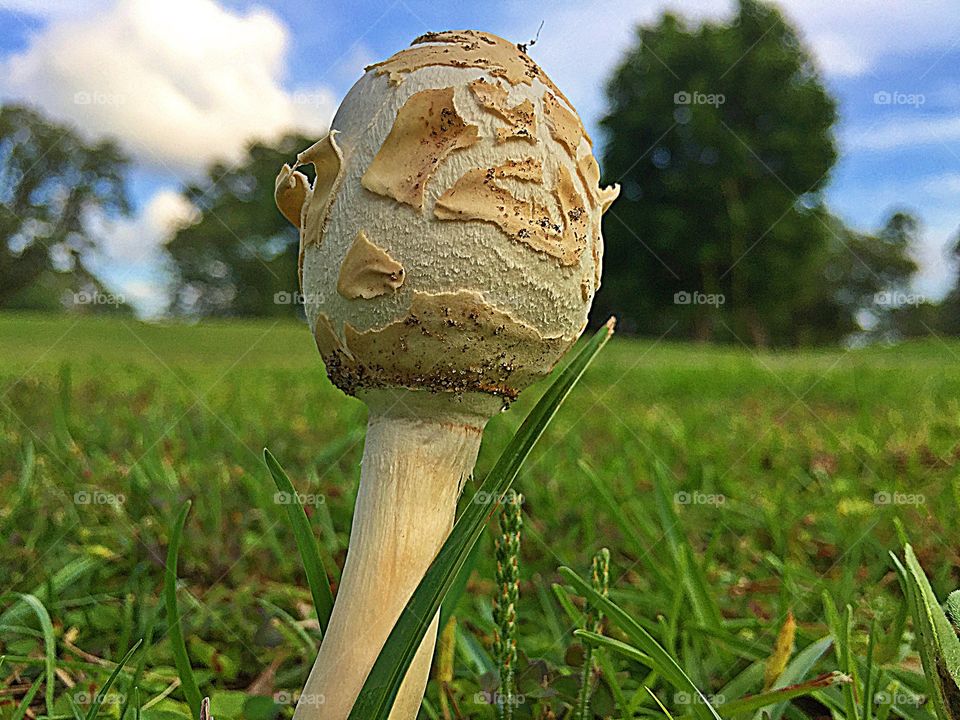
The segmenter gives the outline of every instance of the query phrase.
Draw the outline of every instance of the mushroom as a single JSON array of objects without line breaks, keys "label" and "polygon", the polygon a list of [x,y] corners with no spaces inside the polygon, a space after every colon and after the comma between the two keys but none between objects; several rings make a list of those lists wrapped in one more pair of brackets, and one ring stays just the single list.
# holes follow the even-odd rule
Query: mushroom
[{"label": "mushroom", "polygon": [[[599,284],[602,252],[600,216],[618,194],[618,187],[601,189],[591,142],[571,104],[524,51],[504,39],[474,30],[426,34],[387,60],[368,67],[340,105],[329,134],[282,168],[276,183],[276,205],[300,231],[300,281],[307,318],[332,383],[368,405],[369,419],[348,554],[326,635],[295,712],[295,720],[344,720],[398,617],[451,530],[462,485],[474,468],[485,423],[534,381],[547,375],[585,328],[590,305]],[[428,675],[439,620],[435,617],[402,684],[390,718],[405,720],[416,717]],[[297,167],[312,163],[317,174],[312,186]]]}]

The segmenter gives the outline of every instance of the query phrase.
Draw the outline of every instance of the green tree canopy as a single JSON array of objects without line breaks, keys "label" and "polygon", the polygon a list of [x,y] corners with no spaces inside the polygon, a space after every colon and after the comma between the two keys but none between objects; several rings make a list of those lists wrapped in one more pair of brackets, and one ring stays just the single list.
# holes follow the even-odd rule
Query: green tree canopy
[{"label": "green tree canopy", "polygon": [[[778,10],[755,0],[741,0],[736,18],[729,24],[708,23],[692,30],[669,14],[652,27],[639,27],[635,43],[608,83],[609,114],[601,121],[607,140],[603,155],[605,182],[621,182],[623,194],[607,216],[604,285],[597,299],[597,315],[620,314],[628,328],[658,334],[674,327],[703,338],[725,332],[724,324],[746,342],[795,342],[797,310],[805,305],[823,252],[835,231],[820,195],[837,154],[832,132],[837,111],[806,50]],[[675,303],[682,293],[724,297],[724,304]]]},{"label": "green tree canopy", "polygon": [[313,142],[304,136],[289,135],[273,146],[257,143],[251,145],[242,161],[234,167],[216,163],[209,168],[203,181],[186,187],[185,195],[201,212],[200,222],[180,229],[167,246],[174,265],[173,312],[184,314],[240,316],[274,316],[289,315],[299,311],[291,300],[297,293],[298,233],[275,208],[274,183],[279,167]]},{"label": "green tree canopy", "polygon": [[58,306],[60,292],[70,283],[75,291],[98,285],[83,261],[95,244],[84,228],[88,212],[129,213],[124,177],[128,161],[116,145],[108,140],[93,142],[86,140],[70,127],[52,122],[30,108],[18,104],[0,107],[0,286],[0,308],[19,307],[53,308]]}]

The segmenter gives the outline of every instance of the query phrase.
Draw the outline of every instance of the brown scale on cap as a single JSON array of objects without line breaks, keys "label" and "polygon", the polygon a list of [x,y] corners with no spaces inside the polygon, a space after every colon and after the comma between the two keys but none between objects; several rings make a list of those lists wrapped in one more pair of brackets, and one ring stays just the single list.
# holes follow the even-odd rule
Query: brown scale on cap
[{"label": "brown scale on cap", "polygon": [[342,262],[338,279],[337,290],[340,295],[348,299],[369,299],[393,293],[401,287],[404,281],[404,271],[402,265],[391,257],[384,249],[370,241],[365,232],[361,228]]},{"label": "brown scale on cap", "polygon": [[436,217],[443,220],[488,222],[494,224],[509,238],[558,259],[561,265],[575,265],[586,246],[586,220],[583,203],[573,186],[569,173],[559,166],[557,184],[552,190],[561,210],[562,218],[556,219],[550,209],[536,202],[515,197],[508,188],[496,182],[505,179],[539,183],[543,181],[542,166],[539,160],[530,158],[489,168],[471,169],[437,200],[434,211]]},{"label": "brown scale on cap", "polygon": [[471,30],[427,33],[416,38],[409,49],[400,52],[384,61],[369,66],[364,69],[388,75],[392,83],[397,84],[402,82],[406,74],[426,66],[472,67],[482,69],[492,76],[503,79],[513,85],[523,83],[529,85],[533,79],[538,79],[566,101],[562,93],[531,58],[519,49],[518,45],[492,34]]},{"label": "brown scale on cap", "polygon": [[361,178],[361,184],[370,191],[393,198],[422,211],[426,185],[444,158],[451,152],[474,144],[478,137],[476,126],[466,124],[455,108],[453,101],[454,88],[420,91],[409,98],[400,109],[391,130],[374,159]]},{"label": "brown scale on cap", "polygon": [[347,394],[355,395],[360,388],[403,387],[452,392],[479,391],[512,399],[531,382],[549,372],[558,357],[573,343],[572,339],[544,338],[534,329],[489,306],[478,293],[462,291],[457,293],[430,294],[414,292],[408,316],[381,328],[359,332],[348,323],[344,326],[345,340],[338,338],[328,317],[321,313],[316,325],[316,342],[332,382]]},{"label": "brown scale on cap", "polygon": [[489,83],[482,79],[477,79],[469,84],[470,91],[483,108],[495,114],[507,122],[508,126],[497,128],[496,132],[497,142],[504,142],[513,139],[521,139],[534,145],[538,142],[535,134],[536,126],[536,118],[533,105],[530,100],[525,100],[514,106],[509,106],[508,93],[500,84]]}]

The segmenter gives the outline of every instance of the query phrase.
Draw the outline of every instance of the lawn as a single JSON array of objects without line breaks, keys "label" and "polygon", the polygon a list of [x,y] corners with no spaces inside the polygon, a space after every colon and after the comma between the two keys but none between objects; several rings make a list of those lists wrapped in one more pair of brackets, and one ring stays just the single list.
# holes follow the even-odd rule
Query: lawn
[{"label": "lawn", "polygon": [[[877,689],[892,694],[886,711],[911,719],[930,718],[902,593],[889,553],[902,551],[895,522],[899,518],[940,599],[960,585],[960,343],[933,340],[900,346],[781,353],[615,338],[586,373],[527,462],[515,486],[524,495],[519,622],[521,717],[564,717],[562,709],[576,695],[583,650],[572,634],[581,600],[556,589],[561,564],[585,574],[600,547],[611,549],[610,594],[668,649],[704,692],[726,700],[763,690],[763,673],[789,612],[796,618],[798,651],[830,633],[823,592],[854,618],[845,647],[862,658],[871,622],[876,626]],[[0,315],[0,593],[0,654],[4,654],[0,718],[14,717],[25,693],[52,663],[57,677],[51,690],[43,682],[25,712],[73,719],[72,699],[82,710],[125,651],[140,637],[146,643],[107,697],[101,712],[117,718],[126,704],[143,705],[143,720],[170,720],[187,714],[176,680],[161,593],[170,526],[184,500],[193,500],[180,552],[180,606],[192,664],[219,720],[288,717],[321,638],[294,540],[261,453],[269,446],[300,491],[312,497],[308,512],[328,567],[343,566],[362,449],[365,407],[330,385],[306,327],[292,322],[213,322],[200,325],[146,325],[133,320]],[[477,552],[474,571],[457,606],[453,680],[442,704],[440,683],[432,681],[421,717],[494,717],[482,694],[491,687],[492,596],[494,591],[493,525]],[[622,692],[634,716],[663,715],[644,684],[677,716],[692,712],[685,699],[629,658],[604,653],[593,708],[599,717],[630,717],[613,707]],[[543,382],[488,425],[476,472],[483,478],[543,389]],[[778,707],[778,717],[816,716],[832,697],[827,692]],[[838,668],[838,657],[824,648],[796,680]],[[33,593],[52,622],[46,634],[38,610],[12,593]],[[143,667],[132,690],[136,662]]]}]

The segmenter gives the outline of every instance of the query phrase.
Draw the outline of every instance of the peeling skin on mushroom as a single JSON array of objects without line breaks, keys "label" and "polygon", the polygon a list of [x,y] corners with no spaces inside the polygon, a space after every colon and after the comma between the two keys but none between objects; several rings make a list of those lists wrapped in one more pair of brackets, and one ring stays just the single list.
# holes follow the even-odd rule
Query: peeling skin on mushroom
[{"label": "peeling skin on mushroom", "polygon": [[581,137],[587,137],[582,124],[575,114],[564,107],[555,96],[546,92],[543,97],[543,109],[545,121],[552,137],[558,142],[565,147],[571,158],[576,159],[577,151]]},{"label": "peeling skin on mushroom", "polygon": [[454,88],[421,91],[410,97],[399,110],[390,132],[361,179],[361,184],[370,191],[393,198],[422,211],[426,185],[444,158],[452,151],[468,147],[478,140],[478,130],[476,126],[466,124],[454,106]]},{"label": "peeling skin on mushroom", "polygon": [[468,87],[481,106],[507,122],[508,126],[496,128],[497,141],[502,143],[512,139],[521,139],[533,144],[537,143],[535,131],[536,118],[533,105],[529,99],[523,101],[513,106],[509,105],[508,92],[500,84],[490,83],[480,78],[470,83]]},{"label": "peeling skin on mushroom", "polygon": [[361,228],[341,264],[337,287],[338,294],[348,299],[369,299],[393,293],[401,287],[404,281],[404,270],[401,264],[395,260],[382,248],[370,241],[365,232]]},{"label": "peeling skin on mushroom", "polygon": [[558,183],[553,192],[564,216],[557,221],[546,206],[535,201],[518,198],[496,181],[508,178],[529,182],[542,181],[542,167],[539,161],[528,159],[523,161],[511,161],[499,167],[470,169],[448,190],[438,198],[433,212],[441,220],[477,221],[493,223],[512,239],[558,259],[562,265],[575,265],[586,246],[585,209],[572,184],[569,173],[564,170],[558,173]]},{"label": "peeling skin on mushroom", "polygon": [[284,164],[276,179],[275,186],[275,201],[283,216],[299,230],[301,225],[301,212],[306,199],[310,191],[308,179],[304,174],[294,170],[288,165]]},{"label": "peeling skin on mushroom", "polygon": [[[301,290],[303,286],[303,264],[305,248],[312,243],[320,245],[333,201],[342,178],[342,155],[335,139],[336,131],[331,131],[328,135],[310,147],[298,154],[296,163],[292,167],[285,164],[276,178],[275,187],[275,201],[282,214],[300,231],[300,244],[298,258],[298,276]],[[308,186],[308,180],[304,174],[295,170],[298,166],[313,163],[316,175],[312,188]]]},{"label": "peeling skin on mushroom", "polygon": [[538,79],[558,95],[564,97],[560,91],[532,59],[518,50],[518,46],[492,34],[469,30],[426,33],[415,39],[409,48],[396,54],[384,61],[365,67],[366,71],[374,70],[379,74],[388,74],[391,83],[400,84],[406,75],[421,68],[431,66],[470,67],[483,69],[492,77],[504,79],[512,85],[523,84],[530,85],[533,79]]},{"label": "peeling skin on mushroom", "polygon": [[572,344],[575,338],[543,337],[537,330],[488,305],[480,293],[468,291],[441,294],[415,293],[407,316],[384,327],[360,332],[348,323],[344,325],[345,342],[339,339],[331,321],[326,316],[316,325],[315,338],[332,382],[350,395],[366,388],[391,387],[428,388],[436,392],[484,392],[510,400],[536,376],[548,375],[558,357]]}]

